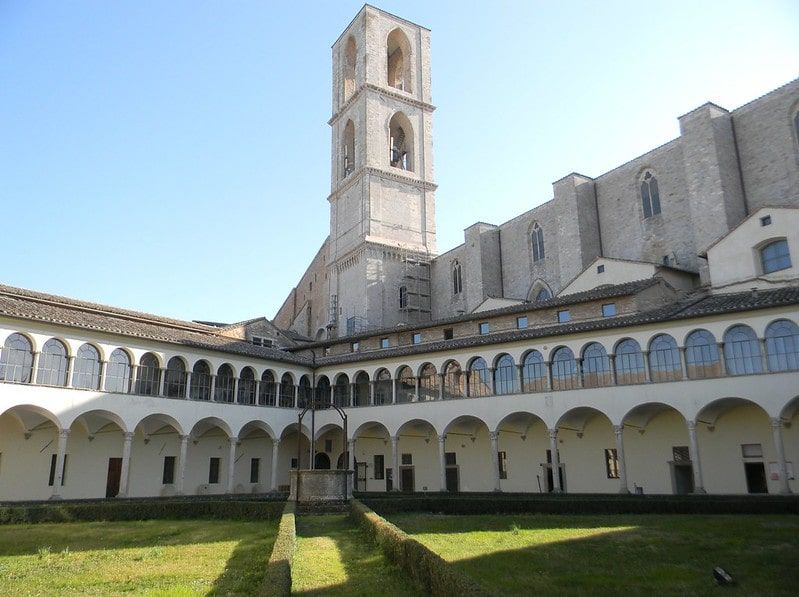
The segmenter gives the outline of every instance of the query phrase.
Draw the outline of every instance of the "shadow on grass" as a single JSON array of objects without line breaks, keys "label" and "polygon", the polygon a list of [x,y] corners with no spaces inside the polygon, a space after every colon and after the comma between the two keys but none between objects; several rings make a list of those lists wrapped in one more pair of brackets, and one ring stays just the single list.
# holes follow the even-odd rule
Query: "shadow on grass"
[{"label": "shadow on grass", "polygon": [[508,515],[504,516],[448,516],[424,514],[391,516],[392,521],[452,563],[454,567],[499,594],[567,594],[584,595],[629,593],[700,594],[718,589],[712,577],[712,567],[723,566],[739,583],[725,592],[748,594],[796,595],[794,567],[799,558],[799,518],[790,516],[678,516],[672,515],[627,516],[623,515],[585,516]]}]

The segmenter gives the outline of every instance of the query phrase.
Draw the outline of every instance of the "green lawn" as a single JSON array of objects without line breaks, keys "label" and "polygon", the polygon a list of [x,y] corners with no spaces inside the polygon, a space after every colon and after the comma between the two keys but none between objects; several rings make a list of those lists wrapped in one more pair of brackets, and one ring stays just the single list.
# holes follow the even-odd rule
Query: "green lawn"
[{"label": "green lawn", "polygon": [[[391,521],[494,592],[501,594],[564,594],[585,595],[608,594],[688,594],[733,593],[751,595],[796,595],[799,559],[799,516],[711,515],[617,515],[595,516],[515,515],[453,516],[415,513],[389,516]],[[735,588],[718,588],[712,578],[713,566],[722,566],[738,581]]]},{"label": "green lawn", "polygon": [[100,522],[0,526],[0,590],[3,595],[102,595],[128,593],[153,595],[250,594],[257,588],[263,577],[276,532],[276,521],[249,522],[197,520],[189,521]]},{"label": "green lawn", "polygon": [[292,574],[292,592],[301,595],[361,595],[365,596],[384,595],[415,595],[419,594],[398,568],[390,564],[365,534],[352,524],[345,515],[308,515],[297,517],[297,541]]}]

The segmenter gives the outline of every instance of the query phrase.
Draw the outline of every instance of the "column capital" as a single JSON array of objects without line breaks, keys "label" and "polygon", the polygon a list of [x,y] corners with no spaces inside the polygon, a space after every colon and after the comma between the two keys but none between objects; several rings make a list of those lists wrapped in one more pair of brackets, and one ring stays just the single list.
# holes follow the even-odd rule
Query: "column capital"
[{"label": "column capital", "polygon": [[771,417],[769,421],[770,423],[770,427],[773,429],[782,429],[784,426],[784,420],[780,417]]},{"label": "column capital", "polygon": [[689,431],[694,432],[696,428],[696,422],[693,420],[688,420],[687,422],[686,420],[687,427]]},{"label": "column capital", "polygon": [[438,435],[438,442],[443,445],[445,443],[446,439],[446,434],[440,434],[442,435]]},{"label": "column capital", "polygon": [[548,429],[548,434],[550,439],[553,440],[557,439],[558,433],[558,428],[554,428],[552,429]]},{"label": "column capital", "polygon": [[133,432],[124,432],[123,435],[124,440],[127,441],[132,441],[135,435],[135,433]]},{"label": "column capital", "polygon": [[181,442],[188,442],[189,438],[190,440],[190,435],[188,434],[183,434],[179,435]]},{"label": "column capital", "polygon": [[395,444],[398,442],[399,438],[399,436],[397,435],[391,435],[390,438],[392,443]]},{"label": "column capital", "polygon": [[499,436],[499,431],[490,431],[489,433],[489,437],[491,441],[497,441]]},{"label": "column capital", "polygon": [[236,436],[232,436],[228,438],[228,443],[234,444],[238,442],[238,437]]},{"label": "column capital", "polygon": [[281,441],[279,438],[277,439],[273,439],[273,447],[276,447],[280,445]]},{"label": "column capital", "polygon": [[619,436],[623,434],[624,428],[623,424],[621,425],[613,425],[613,431],[616,436]]},{"label": "column capital", "polygon": [[348,440],[347,441],[349,446],[354,446],[356,441],[356,439],[354,438],[348,438]]},{"label": "column capital", "polygon": [[61,438],[68,438],[72,430],[68,429],[59,429],[58,434],[60,439]]}]

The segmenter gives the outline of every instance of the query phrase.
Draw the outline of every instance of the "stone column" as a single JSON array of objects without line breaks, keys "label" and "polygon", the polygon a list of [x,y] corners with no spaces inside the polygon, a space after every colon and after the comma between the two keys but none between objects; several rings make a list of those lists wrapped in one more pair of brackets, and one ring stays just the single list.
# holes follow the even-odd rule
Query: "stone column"
[{"label": "stone column", "polygon": [[277,473],[279,453],[280,440],[276,438],[273,442],[272,451],[271,468],[270,491],[277,491]]},{"label": "stone column", "polygon": [[439,435],[438,438],[439,453],[440,475],[440,491],[442,492],[446,491],[446,466],[445,447],[445,443],[446,435]]},{"label": "stone column", "polygon": [[370,381],[369,386],[369,393],[370,391],[369,400],[369,404],[372,406],[376,405],[375,404],[375,381]]},{"label": "stone column", "polygon": [[187,448],[189,437],[189,435],[180,435],[180,447],[178,468],[178,472],[175,485],[176,493],[178,495],[184,495],[184,486],[187,455]]},{"label": "stone column", "polygon": [[392,379],[392,391],[391,404],[396,404],[397,402],[397,386],[398,380],[396,379]]},{"label": "stone column", "polygon": [[187,371],[185,375],[186,375],[185,382],[184,398],[188,400],[191,396],[190,392],[192,373],[191,371]]},{"label": "stone column", "polygon": [[134,437],[134,433],[130,432],[123,433],[123,440],[122,459],[120,477],[120,481],[118,497],[128,497],[129,475],[131,450]]},{"label": "stone column", "polygon": [[357,402],[356,383],[349,383],[349,404],[344,406],[351,406],[349,407],[357,406]]},{"label": "stone column", "polygon": [[399,483],[400,485],[399,461],[400,461],[398,450],[398,444],[399,436],[391,436],[392,453],[393,465],[393,491],[400,491]]},{"label": "stone column", "polygon": [[496,388],[496,380],[495,376],[496,368],[492,367],[488,368],[490,379],[490,395],[494,396],[497,395]]},{"label": "stone column", "polygon": [[524,377],[523,373],[524,365],[522,364],[517,364],[516,367],[518,393],[524,393]]},{"label": "stone column", "polygon": [[724,342],[717,342],[717,349],[719,354],[720,372],[720,376],[727,376],[726,360],[724,350]]},{"label": "stone column", "polygon": [[616,367],[615,354],[609,354],[608,357],[609,361],[610,375],[610,382],[613,386],[617,385],[617,378]]},{"label": "stone column", "polygon": [[216,401],[216,397],[215,393],[216,389],[216,376],[217,375],[213,374],[209,377],[211,378],[210,391],[210,401]]},{"label": "stone column", "polygon": [[546,369],[547,377],[546,375],[547,381],[546,380],[547,385],[546,390],[550,392],[553,388],[553,380],[552,361],[545,361],[544,365],[545,365]]},{"label": "stone column", "polygon": [[159,383],[158,396],[165,396],[165,381],[167,368],[158,368],[159,376]]},{"label": "stone column", "polygon": [[643,350],[642,355],[644,363],[645,382],[650,384],[651,380],[650,367],[650,363],[649,359],[650,353],[648,350]]},{"label": "stone column", "polygon": [[69,356],[67,366],[67,374],[66,387],[72,387],[73,382],[74,366],[75,356]]},{"label": "stone column", "polygon": [[439,390],[438,395],[438,400],[443,402],[444,398],[445,373],[437,374],[439,379],[438,390]]},{"label": "stone column", "polygon": [[236,446],[239,439],[235,436],[229,438],[228,442],[229,444],[229,453],[227,478],[226,494],[233,494],[235,467],[235,458]]},{"label": "stone column", "polygon": [[583,358],[575,358],[575,364],[577,384],[577,388],[584,388],[583,373]]},{"label": "stone column", "polygon": [[550,448],[551,456],[551,465],[553,484],[553,493],[561,493],[562,489],[560,485],[560,467],[558,449],[558,428],[549,429]]},{"label": "stone column", "polygon": [[[31,374],[30,383],[36,383],[38,365],[41,353],[39,351],[35,351],[32,355]],[[102,361],[101,363],[101,374],[102,372]]]},{"label": "stone column", "polygon": [[766,340],[761,338],[762,339],[758,339],[759,346],[761,359],[762,372],[769,372],[769,365],[768,361]]},{"label": "stone column", "polygon": [[348,461],[347,466],[347,470],[355,470],[354,457],[355,443],[355,439],[353,438],[348,440],[348,452],[347,459]]},{"label": "stone column", "polygon": [[694,493],[701,494],[705,494],[706,492],[703,485],[703,479],[700,458],[699,449],[696,432],[696,422],[690,419],[687,424],[689,435],[689,445],[690,455],[694,476]]},{"label": "stone column", "polygon": [[777,463],[779,468],[780,484],[779,493],[785,495],[792,493],[789,484],[784,448],[782,431],[784,424],[782,418],[777,417],[769,419],[773,435],[773,439],[777,455]]},{"label": "stone column", "polygon": [[499,431],[493,431],[489,433],[491,452],[493,463],[492,467],[494,486],[493,491],[500,492],[501,488],[499,464],[499,458],[498,441]]},{"label": "stone column", "polygon": [[687,368],[687,364],[685,352],[685,347],[678,347],[679,357],[680,357],[681,375],[681,379],[684,380],[688,379]]},{"label": "stone column", "polygon": [[619,481],[620,484],[619,493],[624,494],[630,494],[627,481],[626,466],[626,462],[624,448],[623,434],[624,430],[623,425],[614,425],[613,430],[616,440],[617,461],[618,465]]},{"label": "stone column", "polygon": [[234,377],[232,387],[232,398],[231,403],[240,404],[240,397],[238,396],[239,378]]},{"label": "stone column", "polygon": [[138,373],[138,365],[134,363],[131,366],[130,377],[128,385],[128,393],[135,393],[136,388],[135,387],[137,377]]},{"label": "stone column", "polygon": [[414,378],[415,382],[415,388],[416,400],[417,402],[422,400],[420,389],[421,384],[420,383],[420,378],[421,377],[417,376]]},{"label": "stone column", "polygon": [[55,471],[51,499],[61,499],[60,491],[64,475],[64,461],[66,453],[68,437],[70,433],[70,429],[60,429],[58,432],[58,436]]},{"label": "stone column", "polygon": [[102,391],[105,385],[105,378],[107,367],[108,362],[102,359],[100,362],[99,374],[98,389]]},{"label": "stone column", "polygon": [[277,407],[280,405],[281,391],[281,384],[276,382],[274,384],[275,393],[275,397],[274,399],[275,401],[274,406]]}]

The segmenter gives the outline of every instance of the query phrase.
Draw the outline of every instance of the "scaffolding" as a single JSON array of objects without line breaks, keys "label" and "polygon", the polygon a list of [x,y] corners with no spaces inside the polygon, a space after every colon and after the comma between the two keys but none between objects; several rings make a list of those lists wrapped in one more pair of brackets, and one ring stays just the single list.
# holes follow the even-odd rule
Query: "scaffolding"
[{"label": "scaffolding", "polygon": [[410,325],[416,324],[430,319],[431,311],[431,286],[430,263],[429,259],[408,256],[403,258],[403,273],[398,291],[400,303],[400,316],[402,323]]}]

